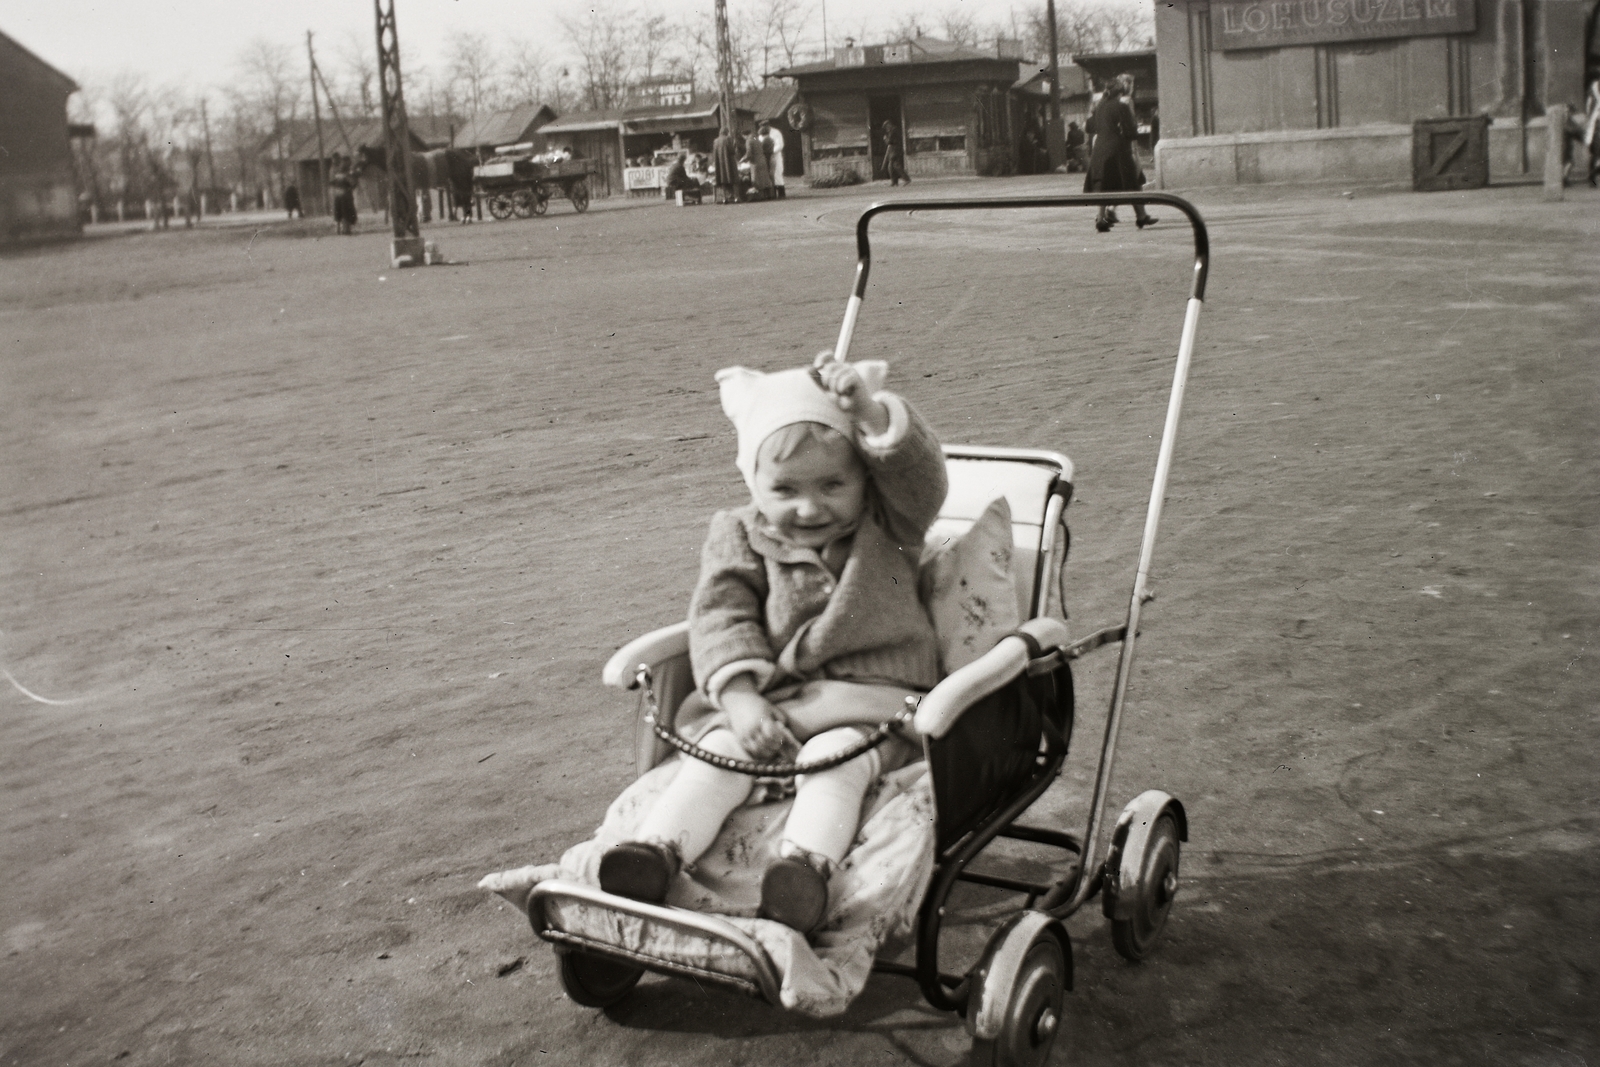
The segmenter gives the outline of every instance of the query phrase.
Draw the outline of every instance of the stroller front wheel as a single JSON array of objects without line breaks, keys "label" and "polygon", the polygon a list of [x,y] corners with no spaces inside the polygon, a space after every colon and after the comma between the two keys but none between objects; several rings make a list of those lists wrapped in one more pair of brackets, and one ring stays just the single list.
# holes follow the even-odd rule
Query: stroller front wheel
[{"label": "stroller front wheel", "polygon": [[[1059,924],[1038,912],[1029,912],[1003,927],[991,940],[983,960],[973,973],[975,1003],[969,1006],[969,1028],[974,1033],[970,1062],[974,1067],[1044,1067],[1063,1023],[1065,991],[1071,986],[1070,961]],[[1016,958],[1017,949],[1022,949],[1020,962]]]},{"label": "stroller front wheel", "polygon": [[571,951],[558,951],[560,980],[564,991],[571,1000],[585,1007],[606,1008],[618,1002],[630,992],[643,974],[643,968],[613,960]]}]

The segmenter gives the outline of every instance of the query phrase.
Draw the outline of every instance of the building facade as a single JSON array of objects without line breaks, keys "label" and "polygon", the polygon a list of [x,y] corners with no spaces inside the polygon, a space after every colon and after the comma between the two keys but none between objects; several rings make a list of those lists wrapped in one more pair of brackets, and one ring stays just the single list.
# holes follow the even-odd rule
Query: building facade
[{"label": "building facade", "polygon": [[948,174],[1015,174],[1030,121],[1036,123],[1039,103],[1024,90],[1038,67],[1022,60],[1018,42],[999,40],[993,50],[979,50],[927,37],[893,44],[837,49],[832,60],[786,68],[773,76],[793,79],[799,91],[805,174],[824,180],[851,169],[864,180],[884,177],[885,122],[901,137],[907,171],[912,177]]},{"label": "building facade", "polygon": [[1161,138],[1156,154],[1156,183],[1162,188],[1265,182],[1410,182],[1413,168],[1413,125],[1417,120],[1488,115],[1487,148],[1490,181],[1538,177],[1543,165],[1547,137],[1545,107],[1557,104],[1583,108],[1587,43],[1593,27],[1595,0],[1174,0],[1156,6]]},{"label": "building facade", "polygon": [[67,113],[67,98],[79,88],[72,80],[6,35],[0,32],[0,244],[79,235],[81,229]]}]

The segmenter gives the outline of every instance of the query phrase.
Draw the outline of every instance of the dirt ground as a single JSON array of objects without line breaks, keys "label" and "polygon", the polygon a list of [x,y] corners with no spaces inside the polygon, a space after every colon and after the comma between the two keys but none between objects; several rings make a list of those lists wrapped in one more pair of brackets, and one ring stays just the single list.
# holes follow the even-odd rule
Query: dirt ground
[{"label": "dirt ground", "polygon": [[[832,342],[854,267],[853,220],[882,187],[732,208],[554,204],[545,219],[426,230],[466,266],[384,271],[382,230],[336,240],[317,223],[107,237],[0,258],[0,666],[47,705],[0,679],[0,1064],[957,1064],[968,1046],[961,1021],[926,1008],[911,982],[879,975],[844,1017],[817,1023],[690,983],[651,978],[608,1014],[564,999],[551,953],[508,906],[474,887],[485,872],[550,859],[591,831],[632,774],[632,701],[599,685],[599,666],[621,642],[682,616],[707,516],[742,495],[711,374],[728,364],[791,366]],[[1071,919],[1077,980],[1055,1062],[1086,1064],[1583,1064],[1600,1057],[1596,656],[1600,502],[1600,197],[1585,188],[1552,205],[1527,186],[1450,194],[1257,189],[1194,194],[1212,226],[1214,260],[1113,792],[1113,808],[1151,785],[1183,798],[1191,821],[1180,895],[1163,944],[1144,965],[1116,957],[1097,905]],[[883,221],[856,354],[890,358],[893,380],[951,441],[1060,448],[1077,460],[1070,604],[1079,631],[1119,620],[1127,597],[1190,271],[1189,236],[1170,210],[1154,230],[1095,235],[1085,214],[929,215]],[[1103,721],[1113,653],[1081,672],[1076,757],[1038,816],[1077,827]],[[1045,192],[1049,178],[914,185],[913,195]],[[1001,898],[972,896],[963,917],[993,923]]]}]

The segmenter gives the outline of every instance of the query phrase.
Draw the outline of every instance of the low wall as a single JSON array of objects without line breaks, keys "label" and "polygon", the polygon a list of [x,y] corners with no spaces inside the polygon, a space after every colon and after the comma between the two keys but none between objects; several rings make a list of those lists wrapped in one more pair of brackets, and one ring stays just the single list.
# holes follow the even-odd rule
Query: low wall
[{"label": "low wall", "polygon": [[[1332,182],[1410,184],[1412,180],[1412,126],[1400,124],[1372,124],[1363,126],[1313,130],[1288,130],[1182,138],[1164,137],[1156,144],[1155,188],[1168,189],[1240,184]],[[1543,164],[1546,122],[1540,116],[1524,126],[1499,118],[1489,126],[1490,181],[1498,182],[1537,177]]]},{"label": "low wall", "polygon": [[53,174],[0,174],[0,244],[75,236],[81,233],[75,189],[72,181]]}]

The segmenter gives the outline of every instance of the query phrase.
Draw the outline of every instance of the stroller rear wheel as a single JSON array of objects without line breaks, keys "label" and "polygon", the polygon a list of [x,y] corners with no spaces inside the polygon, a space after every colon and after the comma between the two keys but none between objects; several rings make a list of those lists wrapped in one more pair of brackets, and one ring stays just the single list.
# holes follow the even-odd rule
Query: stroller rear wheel
[{"label": "stroller rear wheel", "polygon": [[1135,962],[1142,960],[1150,951],[1159,937],[1170,912],[1177,888],[1180,853],[1180,834],[1172,815],[1163,815],[1157,822],[1148,838],[1140,864],[1140,876],[1134,889],[1135,897],[1129,918],[1112,920],[1113,945],[1122,957]]},{"label": "stroller rear wheel", "polygon": [[575,1002],[586,1007],[605,1008],[617,1003],[631,991],[643,974],[643,968],[613,960],[571,951],[558,951],[560,980],[566,995]]}]

